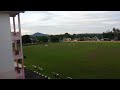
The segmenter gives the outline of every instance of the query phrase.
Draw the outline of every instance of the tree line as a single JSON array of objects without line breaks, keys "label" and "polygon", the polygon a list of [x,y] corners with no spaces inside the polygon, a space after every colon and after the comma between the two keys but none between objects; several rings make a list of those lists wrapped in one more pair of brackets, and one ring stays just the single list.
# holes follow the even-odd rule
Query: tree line
[{"label": "tree line", "polygon": [[107,38],[109,41],[114,40],[115,41],[119,41],[120,39],[120,29],[115,28],[114,27],[112,31],[107,30],[109,31],[103,32],[103,38]]},{"label": "tree line", "polygon": [[92,40],[96,37],[100,40],[105,39],[109,41],[113,40],[118,41],[120,40],[120,29],[113,28],[112,31],[107,31],[102,33],[94,34],[95,33],[91,34],[93,33],[89,34],[91,33],[79,34],[70,34],[68,33],[56,35],[41,36],[24,35],[22,36],[22,40],[23,44],[24,44],[39,43],[37,44],[41,43],[54,42],[62,42],[64,38],[71,38],[71,40],[77,39],[76,38],[80,41]]}]

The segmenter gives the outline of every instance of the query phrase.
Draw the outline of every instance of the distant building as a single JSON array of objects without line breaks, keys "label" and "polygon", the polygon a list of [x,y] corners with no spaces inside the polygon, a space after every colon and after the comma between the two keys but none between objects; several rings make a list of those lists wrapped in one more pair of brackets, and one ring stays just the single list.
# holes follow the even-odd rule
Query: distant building
[{"label": "distant building", "polygon": [[103,37],[104,41],[108,41],[110,39],[108,38],[104,38]]},{"label": "distant building", "polygon": [[[84,37],[84,41],[90,41],[91,39],[92,38],[86,37]],[[94,39],[94,38],[93,37],[93,39]]]},{"label": "distant building", "polygon": [[104,41],[104,39],[100,39],[100,41]]},{"label": "distant building", "polygon": [[66,42],[70,42],[71,40],[71,38],[63,38],[63,41]]},{"label": "distant building", "polygon": [[114,37],[114,41],[118,41],[118,37]]},{"label": "distant building", "polygon": [[98,37],[96,35],[94,38],[95,41],[100,41]]},{"label": "distant building", "polygon": [[32,44],[40,42],[39,41],[39,40],[35,38],[30,38]]},{"label": "distant building", "polygon": [[109,41],[109,38],[103,38],[101,39],[99,40],[101,41]]},{"label": "distant building", "polygon": [[79,38],[76,38],[72,41],[79,41]]}]

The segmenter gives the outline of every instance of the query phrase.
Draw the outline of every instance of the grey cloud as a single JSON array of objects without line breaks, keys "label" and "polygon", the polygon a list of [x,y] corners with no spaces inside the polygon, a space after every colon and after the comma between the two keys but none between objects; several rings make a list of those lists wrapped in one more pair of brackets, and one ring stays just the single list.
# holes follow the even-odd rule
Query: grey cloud
[{"label": "grey cloud", "polygon": [[[102,32],[106,30],[110,29],[115,26],[119,27],[120,22],[120,12],[89,12],[69,12],[58,12],[45,11],[42,11],[38,12],[29,12],[24,18],[24,14],[22,17],[22,20],[23,18],[25,22],[25,17],[30,14],[32,17],[32,14],[35,14],[33,18],[32,18],[34,22],[28,22],[30,21],[28,17],[28,21],[26,23],[22,23],[22,25],[21,25],[23,29],[29,30],[34,33],[35,32],[52,33],[50,34],[59,33],[63,33],[68,32],[73,33],[77,33],[82,32],[80,33],[87,32]],[[34,18],[36,18],[36,21],[34,21]],[[113,25],[112,23],[113,21]],[[118,23],[115,23],[116,22]]]}]

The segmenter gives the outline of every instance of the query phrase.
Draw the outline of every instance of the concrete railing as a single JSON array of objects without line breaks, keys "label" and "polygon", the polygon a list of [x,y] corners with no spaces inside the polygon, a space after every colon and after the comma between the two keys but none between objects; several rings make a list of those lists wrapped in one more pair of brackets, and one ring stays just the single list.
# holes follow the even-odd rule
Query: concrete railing
[{"label": "concrete railing", "polygon": [[22,59],[23,57],[22,58],[22,53],[19,49],[19,51],[18,55],[15,54],[15,50],[13,53],[14,53],[14,57],[15,61],[17,59]]},{"label": "concrete railing", "polygon": [[12,40],[20,40],[20,32],[15,32],[17,33],[11,32],[12,38]]}]

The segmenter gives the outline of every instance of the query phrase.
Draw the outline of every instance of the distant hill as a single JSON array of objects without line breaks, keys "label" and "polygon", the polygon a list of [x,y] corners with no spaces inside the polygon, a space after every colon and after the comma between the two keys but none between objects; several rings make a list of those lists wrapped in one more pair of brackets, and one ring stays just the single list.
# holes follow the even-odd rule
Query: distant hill
[{"label": "distant hill", "polygon": [[45,34],[37,32],[38,33],[36,33],[31,36],[47,36],[47,34]]}]

